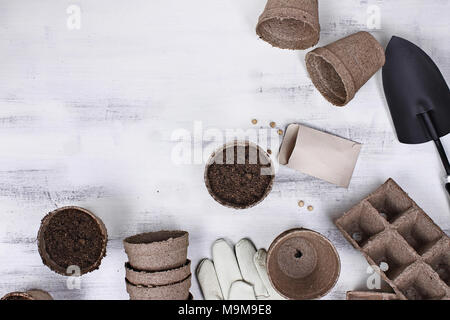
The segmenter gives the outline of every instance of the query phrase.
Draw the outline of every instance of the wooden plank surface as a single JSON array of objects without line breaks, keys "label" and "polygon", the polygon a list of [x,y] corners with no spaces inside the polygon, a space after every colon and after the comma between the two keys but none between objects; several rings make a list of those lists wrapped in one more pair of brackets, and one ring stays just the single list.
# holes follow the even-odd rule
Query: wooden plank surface
[{"label": "wooden plank surface", "polygon": [[[394,178],[448,234],[450,227],[449,203],[442,187],[443,170],[433,144],[406,146],[397,142],[384,98],[380,72],[363,87],[352,102],[345,108],[335,108],[328,104],[312,86],[304,66],[305,51],[296,52],[276,49],[258,39],[254,31],[257,19],[265,4],[265,0],[161,0],[109,1],[5,0],[0,2],[0,280],[0,294],[37,287],[47,290],[57,299],[126,299],[123,264],[127,260],[121,242],[124,237],[139,232],[163,229],[184,229],[190,232],[189,256],[195,267],[201,258],[210,256],[210,247],[215,238],[224,237],[235,243],[244,236],[252,239],[257,246],[267,248],[277,235],[287,229],[301,226],[319,231],[331,239],[339,251],[342,263],[342,274],[336,286],[326,299],[345,299],[345,291],[365,288],[367,263],[344,239],[333,224],[334,220],[390,177]],[[273,191],[263,203],[252,209],[238,213],[218,205],[208,195],[203,182],[204,165],[200,162],[181,165],[175,163],[173,153],[181,142],[173,140],[183,129],[192,136],[200,124],[203,132],[214,129],[222,134],[234,129],[256,129],[250,122],[254,118],[259,120],[257,127],[268,128],[269,121],[275,121],[281,129],[293,122],[299,122],[358,141],[364,144],[349,190],[340,188],[282,167],[278,170]],[[320,0],[321,46],[359,30],[371,31],[385,46],[393,34],[410,39],[431,55],[447,79],[450,75],[449,8],[449,0]],[[55,274],[41,263],[35,240],[40,221],[47,212],[64,205],[85,206],[104,220],[110,237],[107,254],[99,270],[81,277],[81,290],[67,290],[65,277]],[[69,31],[67,8],[74,4],[81,8],[81,29]],[[381,28],[368,30],[367,21],[371,5],[380,9]],[[206,157],[210,150],[222,144],[222,139],[196,142],[191,144]],[[314,212],[299,209],[296,204],[299,199],[315,206]],[[191,290],[196,298],[202,297],[195,279]],[[270,140],[272,150],[277,150],[277,137]],[[450,137],[442,140],[450,152]]]}]

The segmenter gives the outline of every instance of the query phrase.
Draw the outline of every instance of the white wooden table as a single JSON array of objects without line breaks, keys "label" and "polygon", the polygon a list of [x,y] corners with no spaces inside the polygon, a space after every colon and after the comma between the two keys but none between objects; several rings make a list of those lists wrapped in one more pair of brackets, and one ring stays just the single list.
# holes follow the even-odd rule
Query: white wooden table
[{"label": "white wooden table", "polygon": [[[155,0],[149,1],[89,0],[2,0],[0,7],[0,294],[37,287],[49,291],[56,299],[127,299],[124,280],[124,255],[122,238],[139,232],[163,229],[184,229],[190,232],[189,256],[195,268],[201,258],[210,256],[210,246],[215,239],[223,236],[233,242],[248,236],[259,247],[268,247],[275,236],[287,229],[302,226],[318,231],[329,237],[337,247],[342,261],[342,273],[336,286],[326,298],[343,299],[347,290],[365,289],[367,263],[363,257],[346,242],[332,221],[392,176],[448,234],[450,227],[449,204],[441,184],[443,169],[432,144],[409,146],[397,142],[383,93],[380,72],[366,84],[346,108],[336,108],[327,103],[311,84],[304,66],[305,51],[296,52],[279,50],[258,39],[254,30],[266,0]],[[204,129],[251,129],[253,117],[259,120],[257,127],[268,128],[268,122],[275,121],[281,129],[293,122],[300,122],[364,143],[349,190],[343,189],[285,168],[279,169],[273,191],[263,203],[245,212],[236,212],[216,204],[208,194],[203,183],[204,164],[176,165],[171,153],[179,143],[172,138],[183,129],[191,133],[197,120]],[[321,46],[358,30],[367,30],[368,8],[374,4],[380,9],[381,29],[370,30],[385,46],[393,33],[418,44],[431,55],[447,79],[450,75],[449,0],[396,0],[320,0]],[[107,254],[99,270],[81,277],[81,290],[67,290],[65,277],[55,274],[42,264],[35,239],[42,218],[48,212],[63,205],[78,205],[88,208],[103,219],[110,233]],[[70,4],[81,8],[81,29],[69,29],[67,21],[75,11],[66,12]],[[298,199],[315,206],[313,212],[297,208]],[[191,290],[196,298],[202,298],[195,279]],[[221,145],[222,140],[202,143],[208,149]],[[450,153],[450,136],[442,140]]]}]

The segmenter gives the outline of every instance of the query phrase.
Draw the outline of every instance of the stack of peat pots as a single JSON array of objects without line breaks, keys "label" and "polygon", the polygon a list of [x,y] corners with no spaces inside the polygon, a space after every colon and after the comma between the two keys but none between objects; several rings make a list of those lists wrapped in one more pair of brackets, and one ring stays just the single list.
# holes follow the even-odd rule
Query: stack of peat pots
[{"label": "stack of peat pots", "polygon": [[157,232],[144,233],[129,237],[124,240],[124,247],[130,261],[125,264],[126,272],[126,288],[131,300],[191,300],[192,296],[189,291],[191,284],[191,272],[190,268],[191,262],[187,258],[187,251],[189,242],[188,237],[188,232],[182,231],[159,231]]}]

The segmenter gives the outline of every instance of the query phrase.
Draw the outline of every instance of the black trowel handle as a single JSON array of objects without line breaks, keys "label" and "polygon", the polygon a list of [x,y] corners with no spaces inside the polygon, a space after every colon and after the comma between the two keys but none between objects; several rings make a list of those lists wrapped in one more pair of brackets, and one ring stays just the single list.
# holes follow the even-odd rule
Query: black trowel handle
[{"label": "black trowel handle", "polygon": [[438,150],[442,161],[444,165],[445,169],[447,173],[447,177],[445,186],[449,196],[450,196],[450,167],[449,162],[444,149],[440,140],[436,140],[434,141]]},{"label": "black trowel handle", "polygon": [[[434,140],[434,141],[437,148],[443,164],[446,172],[448,177],[449,175],[450,177],[450,166],[449,161],[445,152],[445,150],[440,140]],[[449,180],[448,182],[450,182]]]},{"label": "black trowel handle", "polygon": [[432,120],[428,112],[426,112],[421,114],[420,115],[429,134],[435,143],[436,147],[438,151],[445,170],[447,175],[447,179],[445,187],[450,197],[450,164],[444,148],[442,144],[435,128]]},{"label": "black trowel handle", "polygon": [[447,175],[446,183],[445,186],[449,196],[450,196],[450,167],[449,162],[444,149],[440,140],[439,139],[434,141],[435,143],[439,153],[442,161],[444,165]]}]

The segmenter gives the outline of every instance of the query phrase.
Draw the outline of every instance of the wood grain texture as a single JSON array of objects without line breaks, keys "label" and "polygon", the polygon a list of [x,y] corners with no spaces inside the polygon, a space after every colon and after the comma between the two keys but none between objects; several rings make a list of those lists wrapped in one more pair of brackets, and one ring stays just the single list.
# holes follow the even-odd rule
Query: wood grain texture
[{"label": "wood grain texture", "polygon": [[[433,145],[402,146],[396,139],[383,93],[380,72],[363,87],[352,102],[345,108],[336,108],[327,103],[311,84],[304,67],[304,52],[278,50],[258,39],[255,33],[256,22],[266,0],[195,0],[109,1],[5,0],[0,2],[0,151],[0,294],[37,287],[48,291],[57,299],[128,299],[125,289],[123,238],[134,233],[162,229],[184,229],[190,232],[189,256],[195,267],[200,259],[211,255],[209,246],[220,236],[235,242],[244,237],[251,238],[258,247],[267,247],[278,234],[289,228],[303,226],[323,233],[336,245],[342,260],[342,274],[335,288],[325,299],[345,299],[345,291],[365,288],[367,264],[362,256],[347,243],[333,224],[334,220],[390,177],[394,178],[448,234],[450,228],[449,203],[440,180],[444,173]],[[346,190],[284,168],[279,169],[273,191],[261,205],[240,213],[218,206],[208,194],[203,183],[203,165],[175,165],[171,159],[172,150],[178,143],[171,138],[175,129],[193,130],[194,121],[201,121],[204,129],[250,129],[253,117],[262,128],[274,120],[281,129],[293,122],[299,122],[349,138],[364,144],[350,187]],[[450,8],[449,0],[320,0],[321,46],[358,30],[367,30],[367,7],[378,5],[381,13],[381,30],[371,30],[384,46],[393,34],[410,39],[431,55],[447,79],[450,74],[450,44],[447,40],[450,24],[445,14]],[[83,205],[102,218],[110,236],[106,257],[99,270],[81,277],[81,290],[68,290],[65,278],[52,272],[41,263],[35,240],[40,221],[47,212],[64,205]],[[70,3],[81,6],[81,30],[68,30],[66,9]],[[315,206],[314,212],[299,209],[296,204],[299,199]],[[202,297],[195,279],[191,288],[195,298]],[[215,140],[202,144],[209,150],[223,142]],[[445,136],[442,143],[449,149],[450,138]]]}]

